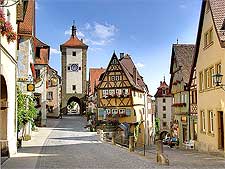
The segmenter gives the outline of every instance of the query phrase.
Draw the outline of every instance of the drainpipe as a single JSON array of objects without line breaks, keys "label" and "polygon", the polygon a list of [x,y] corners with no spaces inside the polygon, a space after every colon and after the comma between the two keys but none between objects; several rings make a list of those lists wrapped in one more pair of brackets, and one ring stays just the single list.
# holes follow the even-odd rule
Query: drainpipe
[{"label": "drainpipe", "polygon": [[189,93],[188,98],[188,102],[189,100],[188,107],[188,131],[189,129],[188,134],[188,138],[190,142],[191,136],[191,132],[190,131],[191,127],[190,126],[190,120],[191,122],[190,117],[191,117],[190,113],[191,115],[190,108],[191,105],[190,100],[190,88],[188,85],[188,95]]}]

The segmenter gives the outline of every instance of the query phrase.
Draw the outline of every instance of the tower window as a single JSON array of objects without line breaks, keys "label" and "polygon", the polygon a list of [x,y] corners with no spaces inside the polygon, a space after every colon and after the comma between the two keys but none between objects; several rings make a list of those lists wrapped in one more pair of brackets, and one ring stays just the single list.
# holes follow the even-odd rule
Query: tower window
[{"label": "tower window", "polygon": [[163,103],[166,103],[166,99],[164,97],[163,99]]},{"label": "tower window", "polygon": [[76,56],[76,51],[73,51],[72,54],[72,56]]},{"label": "tower window", "polygon": [[163,118],[166,118],[166,114],[163,114]]},{"label": "tower window", "polygon": [[76,91],[76,85],[72,85],[72,90],[75,91]]}]

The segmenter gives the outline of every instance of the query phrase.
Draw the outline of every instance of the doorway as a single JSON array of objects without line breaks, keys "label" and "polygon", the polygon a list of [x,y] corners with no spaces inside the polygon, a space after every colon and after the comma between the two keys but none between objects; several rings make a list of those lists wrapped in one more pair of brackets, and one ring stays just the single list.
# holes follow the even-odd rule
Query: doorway
[{"label": "doorway", "polygon": [[0,82],[1,86],[0,91],[1,95],[0,93],[0,143],[1,157],[7,156],[9,155],[8,150],[7,132],[7,114],[8,100],[7,91],[7,87],[5,79],[1,74],[0,76]]},{"label": "doorway", "polygon": [[221,111],[217,113],[219,113],[218,121],[219,119],[218,125],[219,123],[218,127],[219,141],[218,139],[219,143],[219,149],[225,150],[224,149],[224,127],[223,112]]},{"label": "doorway", "polygon": [[76,115],[80,115],[81,113],[81,102],[79,98],[75,97],[72,97],[68,100],[67,105],[67,114]]}]

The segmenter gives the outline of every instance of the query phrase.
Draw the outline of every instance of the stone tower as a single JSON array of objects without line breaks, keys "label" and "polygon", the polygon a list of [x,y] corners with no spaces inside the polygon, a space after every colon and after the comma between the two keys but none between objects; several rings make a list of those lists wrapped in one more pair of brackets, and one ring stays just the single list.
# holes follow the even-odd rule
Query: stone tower
[{"label": "stone tower", "polygon": [[77,38],[76,33],[76,27],[73,25],[70,39],[60,46],[61,55],[62,77],[62,84],[61,99],[62,97],[61,104],[61,110],[63,114],[67,113],[67,106],[73,101],[79,104],[80,108],[80,112],[78,113],[82,113],[85,109],[86,108],[85,103],[85,99],[87,91],[86,89],[87,87],[86,76],[87,54],[88,45],[84,44],[82,39],[80,40]]}]

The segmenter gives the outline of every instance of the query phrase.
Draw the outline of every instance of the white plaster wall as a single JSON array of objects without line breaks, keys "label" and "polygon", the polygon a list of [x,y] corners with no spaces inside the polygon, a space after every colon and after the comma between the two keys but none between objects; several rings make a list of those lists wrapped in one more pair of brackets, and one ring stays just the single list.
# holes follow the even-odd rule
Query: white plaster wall
[{"label": "white plaster wall", "polygon": [[[163,129],[163,122],[167,122],[167,126],[168,130],[170,127],[170,123],[172,119],[171,120],[172,114],[172,97],[159,97],[161,98],[156,98],[157,102],[157,111],[158,117],[160,120],[160,128]],[[163,110],[163,106],[166,106],[166,110],[164,112]],[[163,98],[167,99],[166,100],[166,103],[163,103]],[[163,118],[163,114],[166,114],[166,118]]]},{"label": "white plaster wall", "polygon": [[[8,43],[5,36],[0,35],[0,42],[3,46],[8,52],[11,56],[10,56],[5,53],[4,53],[2,49],[0,49],[0,62],[1,68],[0,72],[4,77],[6,81],[7,87],[8,100],[7,119],[7,137],[10,155],[15,154],[17,151],[17,147],[16,142],[17,144],[16,124],[16,73],[16,68],[17,64],[16,59],[16,52],[17,54],[16,48],[17,44],[16,41]],[[16,7],[14,4],[14,6],[6,8],[3,9],[4,13],[6,13],[7,9],[9,9],[11,16],[11,17],[10,21],[15,31],[17,30],[16,17]]]},{"label": "white plaster wall", "polygon": [[[74,93],[74,91],[72,89],[72,85],[76,85],[76,93],[82,93],[82,54],[82,49],[78,49],[68,48],[66,50],[67,57],[66,62],[66,93]],[[68,71],[67,66],[70,64],[78,64],[81,69],[81,70],[78,70],[78,72],[70,71]],[[75,51],[76,51],[76,56],[72,56],[72,52]]]}]

